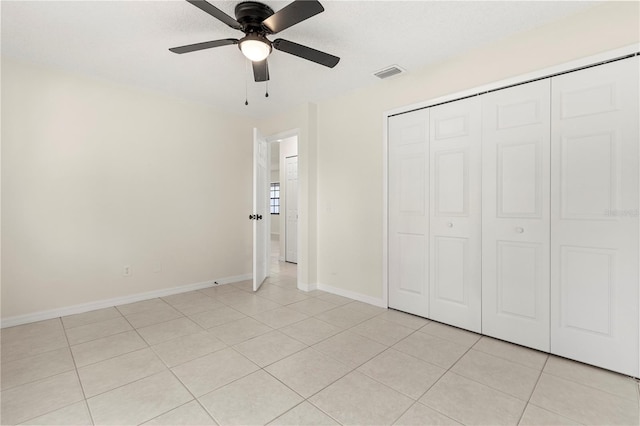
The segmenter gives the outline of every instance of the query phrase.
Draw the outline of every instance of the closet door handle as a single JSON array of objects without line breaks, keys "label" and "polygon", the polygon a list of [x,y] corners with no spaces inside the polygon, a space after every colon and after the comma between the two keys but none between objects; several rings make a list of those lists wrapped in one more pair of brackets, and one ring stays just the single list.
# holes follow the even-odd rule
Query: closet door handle
[{"label": "closet door handle", "polygon": [[447,225],[448,228],[453,228],[453,226],[454,226],[452,222],[448,222]]},{"label": "closet door handle", "polygon": [[515,229],[516,233],[524,233],[524,228],[520,227],[516,227]]}]

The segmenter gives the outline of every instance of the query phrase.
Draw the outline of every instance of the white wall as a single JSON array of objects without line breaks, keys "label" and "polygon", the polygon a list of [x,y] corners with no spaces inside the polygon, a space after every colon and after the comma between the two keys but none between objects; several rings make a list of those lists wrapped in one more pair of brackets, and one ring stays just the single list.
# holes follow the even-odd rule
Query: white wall
[{"label": "white wall", "polygon": [[[245,218],[251,210],[252,122],[206,107],[2,58],[2,318],[6,318],[183,285],[251,273],[251,222]],[[123,265],[132,266],[132,277],[123,277]]]},{"label": "white wall", "polygon": [[[637,2],[609,2],[583,13],[485,47],[421,70],[333,99],[302,105],[282,115],[253,122],[205,107],[2,59],[2,318],[248,273],[251,269],[251,228],[246,216],[251,209],[251,127],[256,124],[266,136],[295,130],[299,136],[300,238],[298,271],[300,288],[312,288],[318,283],[367,298],[382,298],[382,112],[640,41],[639,6]],[[132,265],[133,277],[122,277],[123,265]]]},{"label": "white wall", "polygon": [[345,294],[359,295],[366,299],[382,299],[382,232],[383,192],[382,188],[383,156],[383,112],[406,105],[438,97],[638,42],[640,37],[639,6],[638,2],[608,2],[585,12],[448,60],[420,71],[384,81],[372,87],[318,103],[318,171],[317,250],[317,280],[320,285],[336,289]]}]

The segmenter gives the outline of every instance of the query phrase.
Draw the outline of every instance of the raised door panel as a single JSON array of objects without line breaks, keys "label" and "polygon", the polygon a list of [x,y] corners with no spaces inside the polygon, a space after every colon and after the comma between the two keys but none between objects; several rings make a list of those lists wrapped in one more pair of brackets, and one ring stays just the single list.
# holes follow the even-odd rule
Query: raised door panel
[{"label": "raised door panel", "polygon": [[639,114],[638,105],[638,57],[607,64],[552,78],[552,147],[551,286],[551,352],[637,377],[639,373],[638,330],[639,321],[638,306],[639,259],[638,242],[638,139]]},{"label": "raised door panel", "polygon": [[398,251],[397,256],[397,261],[398,271],[395,283],[399,291],[407,295],[412,294],[420,298],[424,292],[424,284],[427,280],[426,273],[426,266],[424,259],[427,252],[426,242],[423,235],[406,234],[398,233],[395,237],[396,240],[394,244]]},{"label": "raised door panel", "polygon": [[430,318],[476,332],[481,330],[481,137],[480,100],[476,97],[430,108],[430,218]]},{"label": "raised door panel", "polygon": [[502,142],[496,145],[497,175],[497,216],[501,218],[540,218],[542,202],[541,198],[542,168],[542,160],[541,156],[543,137],[534,140],[517,143],[510,141]]},{"label": "raised door panel", "polygon": [[389,174],[388,179],[389,206],[388,223],[388,286],[389,306],[399,310],[426,317],[429,313],[428,269],[429,259],[428,215],[429,211],[429,161],[428,142],[429,110],[419,110],[389,118],[388,125]]},{"label": "raised door panel", "polygon": [[539,316],[536,293],[536,289],[543,285],[546,278],[542,274],[541,266],[545,264],[540,260],[542,249],[541,244],[507,241],[497,241],[496,270],[497,285],[496,294],[496,313],[503,317],[511,317],[528,321],[535,320]]},{"label": "raised door panel", "polygon": [[583,134],[564,138],[559,141],[560,167],[560,216],[564,219],[576,219],[599,220],[605,218],[606,213],[612,210],[618,203],[620,183],[617,179],[620,159],[617,154],[616,139],[614,132]]},{"label": "raised door panel", "polygon": [[[559,251],[560,257],[559,261],[561,272],[559,285],[560,297],[559,323],[562,328],[568,328],[583,333],[610,336],[612,331],[612,325],[611,320],[613,312],[612,300],[615,284],[616,250],[596,249],[581,247],[562,246]],[[573,294],[580,294],[580,297],[574,297]]]},{"label": "raised door panel", "polygon": [[550,113],[550,83],[548,79],[490,93],[483,96],[482,187],[482,333],[545,351],[549,350],[549,257]]},{"label": "raised door panel", "polygon": [[465,308],[469,305],[469,293],[466,288],[470,277],[467,265],[468,261],[468,245],[469,241],[467,238],[451,237],[443,237],[439,236],[434,238],[434,243],[433,254],[434,262],[432,266],[434,277],[432,281],[434,292],[433,299],[437,302],[445,302]]},{"label": "raised door panel", "polygon": [[427,166],[425,157],[422,153],[418,153],[412,150],[405,153],[405,155],[397,157],[398,173],[399,173],[397,186],[399,201],[399,212],[403,215],[413,215],[417,217],[424,216],[425,213],[426,199],[424,191],[425,187],[426,171]]},{"label": "raised door panel", "polygon": [[439,217],[457,216],[462,217],[468,217],[469,188],[468,175],[468,167],[469,147],[459,149],[442,151],[434,149],[433,168],[434,214]]}]

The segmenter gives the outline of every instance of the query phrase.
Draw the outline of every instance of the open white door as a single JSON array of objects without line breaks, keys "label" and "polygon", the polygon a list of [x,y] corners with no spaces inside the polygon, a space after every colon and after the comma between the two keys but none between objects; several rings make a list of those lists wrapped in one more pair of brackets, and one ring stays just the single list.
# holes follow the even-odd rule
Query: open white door
[{"label": "open white door", "polygon": [[269,207],[269,167],[268,144],[264,137],[261,136],[256,128],[254,128],[254,135],[253,174],[254,178],[253,183],[253,213],[249,216],[253,221],[253,290],[257,291],[267,276],[268,272],[268,223],[267,219],[269,214],[268,205]]}]

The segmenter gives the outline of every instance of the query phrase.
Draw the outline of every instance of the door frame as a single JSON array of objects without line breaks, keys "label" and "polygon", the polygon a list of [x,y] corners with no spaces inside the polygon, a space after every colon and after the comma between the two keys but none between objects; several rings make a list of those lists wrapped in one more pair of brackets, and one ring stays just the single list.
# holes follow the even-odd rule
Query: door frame
[{"label": "door frame", "polygon": [[427,108],[473,96],[475,96],[516,85],[523,84],[551,76],[565,73],[631,56],[639,56],[640,48],[640,42],[616,49],[589,56],[527,73],[517,76],[493,82],[473,88],[424,101],[385,111],[382,115],[382,127],[383,131],[382,144],[382,157],[383,163],[382,168],[383,208],[382,215],[383,219],[382,234],[382,249],[383,261],[382,265],[383,305],[388,307],[389,293],[388,270],[389,253],[388,224],[389,216],[388,177],[389,173],[388,166],[388,121],[389,117],[409,112],[414,110]]},{"label": "door frame", "polygon": [[[300,138],[300,129],[297,128],[288,130],[274,134],[265,136],[265,140],[267,141],[269,149],[269,156],[271,152],[271,142],[277,142],[281,140],[293,137],[296,137],[297,151],[299,158]],[[297,239],[298,263],[297,261],[296,285],[298,289],[307,291],[307,289],[302,285],[300,272],[302,267],[306,267],[306,259],[302,259],[299,255],[301,244],[301,232],[298,232]],[[299,184],[298,187],[298,204],[299,202],[301,189]],[[298,177],[300,174],[300,162],[298,162]],[[270,249],[270,243],[269,245],[269,251]],[[282,189],[282,184],[280,188]],[[282,223],[281,228],[282,230]]]}]

